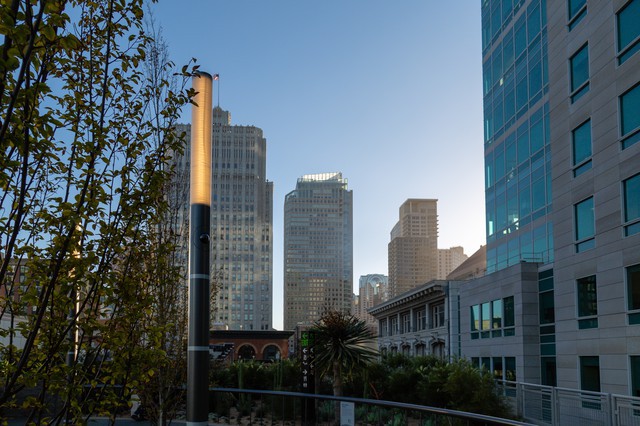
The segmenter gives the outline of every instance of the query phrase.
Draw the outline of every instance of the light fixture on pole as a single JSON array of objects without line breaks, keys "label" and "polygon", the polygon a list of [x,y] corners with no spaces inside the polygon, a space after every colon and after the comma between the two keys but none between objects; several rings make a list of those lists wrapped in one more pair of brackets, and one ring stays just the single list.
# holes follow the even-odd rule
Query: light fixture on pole
[{"label": "light fixture on pole", "polygon": [[212,78],[210,74],[197,71],[193,78],[193,89],[197,92],[193,99],[190,151],[190,202],[189,267],[189,313],[187,367],[187,425],[208,425],[209,351],[210,279],[209,262],[210,238],[211,170],[212,104]]}]

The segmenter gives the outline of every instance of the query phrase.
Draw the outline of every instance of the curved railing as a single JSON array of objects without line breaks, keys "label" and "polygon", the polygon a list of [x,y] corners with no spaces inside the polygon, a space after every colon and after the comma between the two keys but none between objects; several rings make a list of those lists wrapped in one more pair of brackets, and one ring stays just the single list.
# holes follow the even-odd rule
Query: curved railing
[{"label": "curved railing", "polygon": [[324,424],[355,425],[388,425],[393,426],[414,425],[418,426],[445,425],[531,425],[519,421],[441,408],[389,401],[281,391],[237,389],[233,388],[211,388],[210,393],[209,410],[213,416],[212,420],[218,424],[295,425],[320,425]]}]

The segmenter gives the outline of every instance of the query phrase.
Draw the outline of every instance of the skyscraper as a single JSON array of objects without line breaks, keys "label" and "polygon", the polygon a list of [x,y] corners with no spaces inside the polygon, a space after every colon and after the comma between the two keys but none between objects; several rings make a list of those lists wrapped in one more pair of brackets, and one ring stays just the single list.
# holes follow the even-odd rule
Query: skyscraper
[{"label": "skyscraper", "polygon": [[378,327],[378,323],[374,317],[367,312],[368,309],[383,302],[388,300],[388,276],[380,274],[370,274],[359,277],[359,291],[354,308],[354,315],[365,322],[377,333]]},{"label": "skyscraper", "polygon": [[438,233],[437,200],[433,199],[408,199],[399,207],[399,220],[391,232],[391,239],[388,248],[389,297],[395,297],[419,285],[438,278],[438,254],[437,241]]},{"label": "skyscraper", "polygon": [[[213,110],[212,161],[211,250],[211,273],[216,283],[215,302],[211,312],[212,321],[233,330],[272,330],[272,211],[273,183],[266,180],[266,140],[261,129],[254,126],[231,125],[231,114],[216,106]],[[188,146],[185,154],[177,160],[179,177],[188,169],[186,162],[189,157]],[[180,126],[177,130],[187,132],[187,141],[190,126]]]},{"label": "skyscraper", "polygon": [[343,312],[350,312],[353,292],[353,254],[352,193],[341,173],[306,174],[297,180],[296,188],[285,196],[284,213],[284,329],[293,329],[298,325],[311,325],[325,310],[337,310]]}]

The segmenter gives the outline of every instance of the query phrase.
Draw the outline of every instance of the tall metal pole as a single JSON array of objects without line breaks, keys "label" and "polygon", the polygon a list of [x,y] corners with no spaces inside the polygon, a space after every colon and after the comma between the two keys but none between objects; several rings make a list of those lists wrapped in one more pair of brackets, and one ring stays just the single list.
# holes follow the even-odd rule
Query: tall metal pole
[{"label": "tall metal pole", "polygon": [[208,420],[209,356],[210,275],[209,264],[211,181],[212,98],[212,77],[208,73],[197,72],[193,79],[193,88],[197,93],[193,99],[196,105],[192,105],[192,118],[190,152],[190,199],[189,300],[189,318],[187,368],[187,425],[206,425]]}]

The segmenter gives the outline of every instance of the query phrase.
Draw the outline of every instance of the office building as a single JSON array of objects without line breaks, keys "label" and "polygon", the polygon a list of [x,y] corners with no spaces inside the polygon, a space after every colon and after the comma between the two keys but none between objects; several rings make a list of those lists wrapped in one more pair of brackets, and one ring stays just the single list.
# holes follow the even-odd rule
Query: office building
[{"label": "office building", "polygon": [[353,250],[352,193],[341,173],[307,174],[298,179],[295,189],[286,195],[284,207],[284,328],[291,331],[298,326],[312,325],[326,310],[336,310],[350,313],[353,293]]},{"label": "office building", "polygon": [[[490,362],[494,357],[515,356],[519,380],[579,389],[640,396],[640,224],[640,42],[640,0],[597,2],[582,0],[488,0],[482,2],[487,238],[487,278],[478,280],[466,296],[461,289],[462,348],[465,356]],[[514,333],[505,334],[505,298],[511,297],[532,315],[516,316]],[[532,271],[519,263],[536,263],[537,287],[532,285]]]},{"label": "office building", "polygon": [[437,279],[442,280],[446,279],[447,275],[450,273],[463,263],[469,257],[464,252],[463,247],[458,246],[445,249],[438,249],[438,270]]},{"label": "office building", "polygon": [[[215,284],[215,304],[211,308],[211,320],[218,327],[231,330],[271,330],[273,326],[272,311],[272,213],[273,183],[266,179],[266,140],[261,129],[254,126],[231,125],[231,113],[215,106],[213,110],[212,160],[211,255],[210,263],[212,279]],[[176,159],[177,176],[182,176],[180,185],[176,185],[181,194],[185,184],[188,192],[188,167],[189,151],[188,146],[183,156]],[[186,132],[186,140],[190,140],[189,136],[190,126],[178,126],[178,132]],[[178,222],[183,224],[188,215],[188,208]]]},{"label": "office building", "polygon": [[408,199],[399,207],[399,220],[391,231],[391,239],[388,248],[389,297],[395,297],[419,285],[437,278],[438,272],[438,255],[437,242],[438,232],[437,199]]},{"label": "office building", "polygon": [[372,307],[388,300],[388,276],[380,274],[370,274],[359,277],[359,293],[356,297],[353,312],[355,316],[364,321],[377,333],[378,327],[378,323],[373,316],[366,312]]}]

